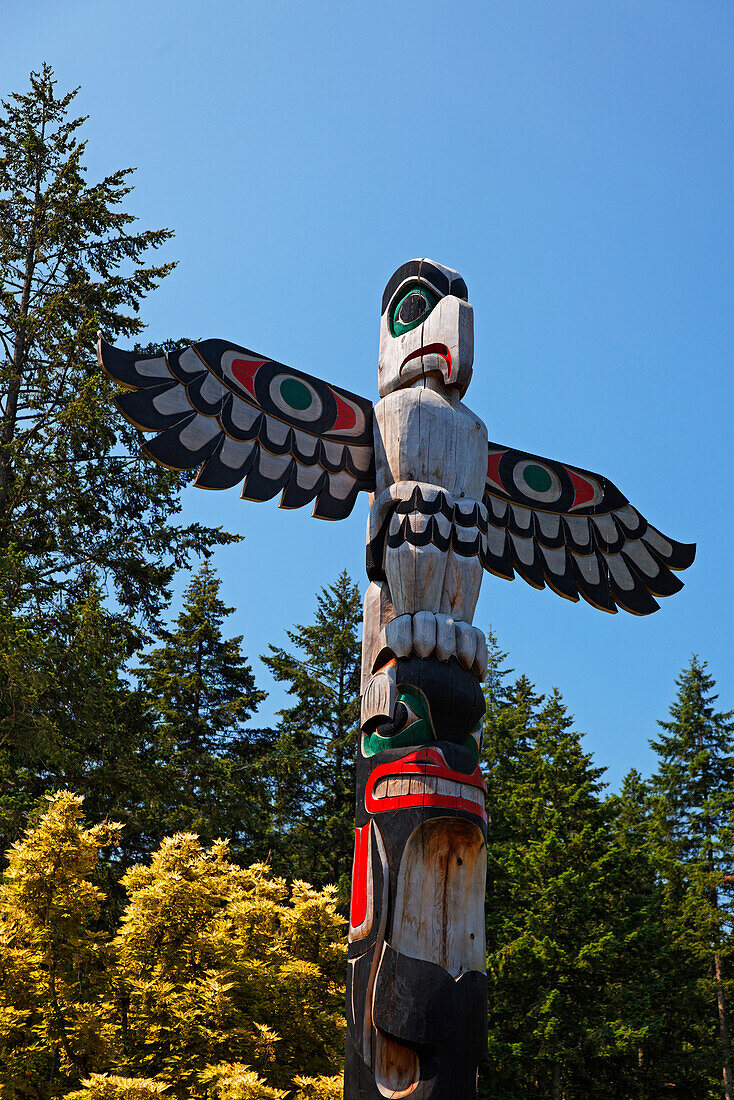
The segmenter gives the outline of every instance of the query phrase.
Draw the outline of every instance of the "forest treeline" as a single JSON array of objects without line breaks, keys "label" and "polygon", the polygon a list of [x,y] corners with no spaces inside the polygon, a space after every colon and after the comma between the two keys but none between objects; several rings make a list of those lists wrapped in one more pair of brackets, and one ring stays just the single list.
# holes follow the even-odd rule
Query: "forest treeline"
[{"label": "forest treeline", "polygon": [[[316,594],[313,620],[290,627],[286,644],[261,656],[289,699],[268,729],[257,725],[262,698],[243,637],[232,635],[211,554],[235,536],[180,520],[180,491],[188,478],[142,459],[140,434],[117,415],[94,355],[95,331],[132,340],[141,332],[140,303],[172,267],[147,260],[171,235],[168,230],[139,230],[128,210],[129,170],[88,183],[81,120],[69,116],[75,92],[60,94],[47,65],[0,110],[0,847],[0,1099],[155,1100],[159,1095],[217,1100],[336,1097],[341,1058],[345,915],[352,856],[361,601],[357,586],[345,571]],[[728,1015],[731,1002],[734,793],[734,722],[717,707],[715,685],[704,661],[694,656],[671,687],[671,712],[649,736],[658,760],[650,778],[631,771],[618,794],[609,792],[557,690],[544,697],[524,675],[507,671],[508,660],[492,635],[482,756],[490,818],[487,913],[490,1046],[480,1088],[487,1099],[732,1100]],[[184,572],[188,579],[180,608],[170,613],[172,581]]]}]

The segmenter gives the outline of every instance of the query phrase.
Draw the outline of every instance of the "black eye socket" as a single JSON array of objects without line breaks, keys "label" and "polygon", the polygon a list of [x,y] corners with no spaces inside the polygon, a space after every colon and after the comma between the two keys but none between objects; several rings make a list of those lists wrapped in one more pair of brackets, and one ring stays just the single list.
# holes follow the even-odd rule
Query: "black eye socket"
[{"label": "black eye socket", "polygon": [[422,323],[437,303],[438,297],[428,288],[422,285],[414,285],[401,297],[392,311],[391,318],[391,328],[394,336],[399,336]]},{"label": "black eye socket", "polygon": [[428,310],[428,304],[423,294],[417,292],[413,292],[403,299],[397,312],[396,311],[395,321],[404,325],[408,325],[417,320]]}]

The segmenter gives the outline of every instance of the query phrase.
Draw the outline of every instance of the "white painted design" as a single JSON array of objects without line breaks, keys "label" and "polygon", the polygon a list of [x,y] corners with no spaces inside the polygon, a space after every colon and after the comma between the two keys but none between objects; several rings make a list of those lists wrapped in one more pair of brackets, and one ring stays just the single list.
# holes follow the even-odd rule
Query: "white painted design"
[{"label": "white painted design", "polygon": [[552,573],[561,576],[566,572],[566,556],[564,548],[549,548],[541,545],[541,551],[546,562]]},{"label": "white painted design", "polygon": [[154,378],[159,378],[163,381],[173,378],[167,364],[165,356],[140,360],[136,360],[135,367],[136,372],[143,377]]},{"label": "white painted design", "polygon": [[638,539],[626,542],[624,548],[626,554],[643,573],[646,576],[651,579],[656,577],[660,571],[659,563],[655,560],[646,547],[643,541]]},{"label": "white painted design", "polygon": [[601,514],[593,517],[593,521],[596,528],[606,543],[611,544],[616,543],[619,538],[619,533],[614,520],[611,514]]},{"label": "white painted design", "polygon": [[635,586],[635,580],[620,554],[615,554],[611,555],[605,555],[605,560],[614,579],[621,589],[625,591],[632,591]]},{"label": "white painted design", "polygon": [[243,431],[250,431],[256,421],[262,414],[261,410],[254,407],[243,401],[233,400],[231,408],[231,417],[233,422],[236,427]]},{"label": "white painted design", "polygon": [[[513,470],[513,481],[518,490],[525,496],[540,503],[552,504],[560,497],[562,489],[561,482],[553,469],[536,459],[523,459],[516,463]],[[551,481],[550,487],[544,491],[534,490],[525,480],[525,472],[528,467],[537,467],[543,470],[549,477]]]},{"label": "white painted design", "polygon": [[224,394],[228,392],[216,376],[208,372],[202,383],[200,392],[204,400],[211,405],[221,401]]},{"label": "white painted design", "polygon": [[566,515],[564,519],[572,538],[577,546],[584,547],[589,546],[591,537],[590,526],[590,521],[585,517]]},{"label": "white painted design", "polygon": [[673,549],[671,544],[659,531],[652,526],[648,525],[643,538],[653,549],[660,553],[665,557],[671,557]]},{"label": "white painted design", "polygon": [[152,404],[157,411],[163,415],[170,415],[178,413],[191,412],[192,408],[186,397],[186,389],[178,384],[153,398]]},{"label": "white painted design", "polygon": [[191,346],[180,353],[178,360],[178,368],[187,374],[196,375],[207,369]]},{"label": "white painted design", "polygon": [[534,562],[535,556],[535,541],[531,538],[523,538],[510,531],[510,537],[518,557],[521,563],[529,566]]},{"label": "white painted design", "polygon": [[595,552],[587,555],[574,554],[575,561],[583,578],[591,585],[596,586],[600,584],[601,580],[601,574],[598,560]]},{"label": "white painted design", "polygon": [[511,506],[513,515],[515,519],[517,526],[523,530],[530,530],[532,522],[532,510],[513,503]]},{"label": "white painted design", "polygon": [[[304,379],[289,373],[285,372],[273,375],[269,387],[269,394],[273,403],[286,417],[305,422],[312,422],[318,420],[323,412],[323,404],[320,397],[314,387]],[[305,409],[295,409],[285,401],[280,390],[281,384],[290,381],[307,389],[311,397],[311,404]]]},{"label": "white painted design", "polygon": [[348,471],[344,470],[335,474],[330,472],[328,475],[328,488],[332,496],[338,499],[345,499],[354,488],[355,479]]},{"label": "white painted design", "polygon": [[224,465],[234,469],[240,468],[253,450],[255,443],[251,441],[246,442],[242,441],[238,441],[225,437],[224,442],[219,452],[219,459]]},{"label": "white painted design", "polygon": [[221,429],[215,419],[198,415],[189,425],[182,429],[179,435],[180,442],[184,448],[195,452],[220,434]]},{"label": "white painted design", "polygon": [[261,447],[258,459],[258,468],[260,475],[270,480],[277,480],[283,475],[293,461],[291,454],[279,455],[274,455]]},{"label": "white painted design", "polygon": [[538,510],[536,513],[542,535],[550,539],[555,539],[558,537],[560,525],[560,517],[558,513],[551,513]]}]

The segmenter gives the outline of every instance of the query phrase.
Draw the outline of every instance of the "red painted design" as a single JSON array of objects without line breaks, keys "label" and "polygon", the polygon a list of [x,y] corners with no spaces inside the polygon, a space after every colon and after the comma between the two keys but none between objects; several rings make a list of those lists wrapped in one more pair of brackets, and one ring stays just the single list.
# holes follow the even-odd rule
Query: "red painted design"
[{"label": "red painted design", "polygon": [[567,471],[573,483],[575,494],[572,508],[581,506],[589,502],[594,498],[596,491],[595,487],[588,481],[584,478],[567,468]]},{"label": "red painted design", "polygon": [[436,749],[423,749],[394,761],[379,766],[373,770],[368,781],[365,794],[365,806],[370,813],[377,813],[389,810],[426,806],[464,811],[478,817],[486,823],[487,818],[485,806],[457,795],[424,792],[376,798],[374,794],[375,785],[382,778],[408,775],[437,777],[478,788],[486,796],[487,789],[478,765],[471,775],[455,771],[449,768],[441,752]]},{"label": "red painted design", "polygon": [[332,390],[337,406],[337,416],[332,426],[328,431],[348,431],[355,427],[356,423],[356,413],[353,407],[338,396],[336,392]]},{"label": "red painted design", "polygon": [[365,825],[357,828],[355,832],[355,840],[350,917],[350,924],[352,928],[357,928],[364,923],[367,913],[367,878],[368,870],[369,831],[371,826],[369,822]]},{"label": "red painted design", "polygon": [[452,360],[450,350],[446,345],[438,343],[434,343],[425,346],[410,354],[402,363],[399,370],[400,375],[404,367],[411,361],[417,358],[421,358],[425,355],[432,354],[438,355],[446,360],[448,367],[448,373],[447,378],[450,379],[452,368]]},{"label": "red painted design", "polygon": [[496,485],[504,490],[499,474],[499,464],[506,451],[500,451],[500,452],[488,454],[487,469],[487,477],[493,481]]},{"label": "red painted design", "polygon": [[254,383],[254,379],[257,372],[265,361],[263,360],[250,360],[238,358],[233,360],[231,364],[232,373],[236,380],[255,398]]}]

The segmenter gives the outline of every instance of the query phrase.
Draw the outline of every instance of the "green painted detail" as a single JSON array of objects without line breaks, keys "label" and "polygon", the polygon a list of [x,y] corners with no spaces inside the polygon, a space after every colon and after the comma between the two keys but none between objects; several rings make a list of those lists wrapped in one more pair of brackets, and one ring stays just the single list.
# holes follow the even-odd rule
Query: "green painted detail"
[{"label": "green painted detail", "polygon": [[527,485],[534,491],[540,493],[548,492],[552,485],[552,479],[550,473],[543,467],[533,464],[529,464],[524,468],[523,477]]},{"label": "green painted detail", "polygon": [[295,410],[302,411],[307,410],[312,403],[313,399],[311,391],[303,382],[293,378],[286,378],[280,384],[280,393],[285,403]]},{"label": "green painted detail", "polygon": [[[414,284],[408,288],[403,296],[393,309],[390,319],[390,327],[393,336],[399,336],[415,328],[424,322],[439,300],[437,296],[428,288],[420,284]],[[410,296],[417,293],[425,299],[427,307],[419,317],[408,323],[403,323],[398,320],[399,312],[404,301]]]},{"label": "green painted detail", "polygon": [[463,743],[463,747],[468,748],[471,752],[476,763],[478,763],[481,743],[482,739],[482,728],[480,723],[475,730],[470,733]]},{"label": "green painted detail", "polygon": [[405,727],[393,736],[383,736],[377,733],[363,735],[362,748],[364,756],[369,757],[388,749],[427,745],[436,740],[430,716],[430,709],[423,693],[412,685],[398,685],[397,701],[403,703],[408,710],[408,721]]}]

